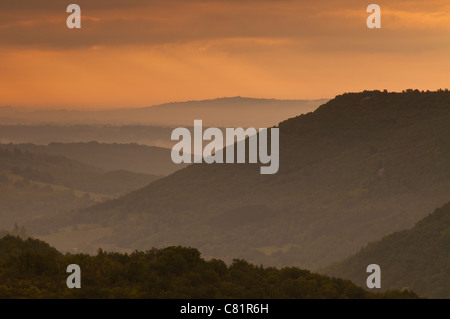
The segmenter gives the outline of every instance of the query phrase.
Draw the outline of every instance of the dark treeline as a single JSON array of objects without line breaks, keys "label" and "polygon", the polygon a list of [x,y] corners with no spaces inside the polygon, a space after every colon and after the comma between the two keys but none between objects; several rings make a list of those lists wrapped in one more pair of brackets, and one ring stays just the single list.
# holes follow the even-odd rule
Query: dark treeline
[{"label": "dark treeline", "polygon": [[[152,249],[145,252],[136,251],[130,254],[110,253],[99,250],[96,256],[81,254],[62,254],[44,242],[33,239],[24,239],[8,235],[0,239],[0,298],[418,298],[415,294],[409,291],[389,291],[382,294],[376,294],[366,291],[347,280],[332,278],[293,267],[279,269],[256,266],[243,260],[234,260],[230,266],[219,259],[204,260],[196,248],[170,247],[162,249]],[[69,264],[78,264],[81,269],[81,289],[69,289],[66,285],[67,274],[66,269]]]}]

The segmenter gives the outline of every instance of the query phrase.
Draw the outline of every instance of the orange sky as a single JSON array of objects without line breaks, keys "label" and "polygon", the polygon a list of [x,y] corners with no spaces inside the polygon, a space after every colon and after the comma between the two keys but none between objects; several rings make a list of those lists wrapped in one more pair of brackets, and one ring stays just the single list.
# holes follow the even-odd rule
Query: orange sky
[{"label": "orange sky", "polygon": [[[378,1],[345,0],[339,1],[197,0],[166,0],[162,1],[142,0],[74,0],[70,1],[52,0],[35,1],[17,0],[0,2],[0,105],[84,109],[92,109],[147,106],[164,102],[205,99],[228,96],[240,96],[289,99],[329,98],[344,92],[372,89],[385,89],[396,91],[411,88],[436,90],[450,87],[450,2],[446,0],[400,0]],[[373,2],[379,4],[382,10],[382,30],[369,30],[366,26],[366,6]],[[66,26],[66,6],[71,3],[80,4],[82,11],[82,30],[69,30]]]}]

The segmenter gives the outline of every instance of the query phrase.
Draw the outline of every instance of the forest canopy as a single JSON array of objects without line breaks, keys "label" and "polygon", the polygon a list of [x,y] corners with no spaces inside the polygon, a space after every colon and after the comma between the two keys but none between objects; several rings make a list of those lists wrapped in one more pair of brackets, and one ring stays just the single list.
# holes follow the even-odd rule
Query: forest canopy
[{"label": "forest canopy", "polygon": [[[0,298],[223,298],[333,298],[418,298],[415,293],[408,291],[390,291],[380,294],[369,292],[348,281],[316,274],[294,267],[288,267],[280,269],[253,265],[242,259],[236,259],[229,265],[218,259],[204,260],[197,249],[173,246],[162,249],[152,249],[144,252],[136,251],[130,254],[107,252],[100,249],[95,256],[84,254],[68,254],[64,255],[41,240],[6,235],[0,241]],[[66,283],[67,276],[66,269],[69,264],[78,264],[81,269],[81,289],[68,289]]]}]

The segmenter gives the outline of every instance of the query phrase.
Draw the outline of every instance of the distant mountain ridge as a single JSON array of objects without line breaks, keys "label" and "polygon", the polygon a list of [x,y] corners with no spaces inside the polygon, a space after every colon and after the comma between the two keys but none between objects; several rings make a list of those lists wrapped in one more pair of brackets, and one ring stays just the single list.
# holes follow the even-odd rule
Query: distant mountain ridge
[{"label": "distant mountain ridge", "polygon": [[44,110],[22,109],[7,107],[0,108],[0,124],[5,125],[21,124],[26,125],[45,125],[49,124],[66,125],[82,124],[87,125],[97,125],[101,124],[116,125],[141,125],[164,126],[192,126],[194,119],[202,119],[207,126],[232,127],[236,126],[269,127],[275,125],[283,119],[312,111],[320,105],[327,101],[326,99],[312,100],[284,100],[235,97],[231,98],[220,98],[212,100],[206,100],[168,103],[142,108],[125,108],[95,111],[73,110]]},{"label": "distant mountain ridge", "polygon": [[120,126],[106,125],[73,125],[69,124],[49,125],[13,125],[0,125],[0,143],[5,144],[30,144],[47,145],[51,143],[88,143],[93,141],[110,144],[116,143],[127,144],[136,143],[142,145],[153,146],[157,146],[165,148],[170,148],[174,145],[170,138],[173,128],[160,126],[132,125]]},{"label": "distant mountain ridge", "polygon": [[247,164],[195,164],[154,182],[144,188],[117,199],[99,204],[52,221],[53,228],[81,224],[106,224],[115,230],[111,236],[97,238],[96,243],[105,243],[133,250],[177,244],[198,247],[205,255],[226,259],[238,256],[258,263],[280,265],[295,265],[311,269],[319,269],[356,252],[360,247],[389,233],[409,227],[448,199],[450,182],[450,92],[421,92],[412,90],[402,93],[371,91],[343,94],[319,107],[316,111],[295,117],[280,123],[280,170],[276,175],[264,176],[259,174],[259,165]]}]

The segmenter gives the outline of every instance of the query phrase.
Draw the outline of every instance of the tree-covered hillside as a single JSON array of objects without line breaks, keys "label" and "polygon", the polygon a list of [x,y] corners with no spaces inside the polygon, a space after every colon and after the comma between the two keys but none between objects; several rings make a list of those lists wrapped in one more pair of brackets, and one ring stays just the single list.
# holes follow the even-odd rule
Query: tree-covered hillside
[{"label": "tree-covered hillside", "polygon": [[[223,261],[215,259],[205,261],[200,255],[199,251],[193,248],[169,247],[162,249],[152,249],[145,252],[136,251],[130,254],[110,253],[99,250],[96,256],[79,254],[71,255],[63,255],[44,242],[32,239],[25,240],[11,236],[0,238],[0,298],[334,298],[418,298],[415,293],[408,291],[391,291],[381,294],[370,293],[348,281],[316,274],[294,267],[279,269],[252,265],[244,260],[234,260],[231,265],[226,265]],[[81,289],[68,289],[65,281],[69,275],[65,270],[69,264],[78,264],[81,269]]]},{"label": "tree-covered hillside", "polygon": [[327,268],[323,272],[336,276],[347,278],[361,285],[366,281],[361,269],[372,263],[377,263],[381,267],[382,279],[382,289],[400,289],[406,287],[415,291],[424,297],[437,298],[450,298],[450,202],[420,221],[411,229],[393,233],[376,242],[371,243],[352,256],[341,262]]},{"label": "tree-covered hillside", "polygon": [[341,95],[321,106],[316,111],[287,120],[279,124],[280,134],[280,169],[275,175],[260,175],[260,164],[194,164],[128,195],[49,221],[53,229],[76,224],[105,224],[113,229],[113,233],[98,240],[97,245],[106,244],[128,249],[143,249],[173,245],[195,246],[205,255],[230,260],[237,257],[268,265],[296,265],[310,269],[319,269],[354,253],[364,245],[394,231],[406,229],[447,200],[450,187],[450,91],[424,92],[410,90],[403,93],[369,91]]}]

